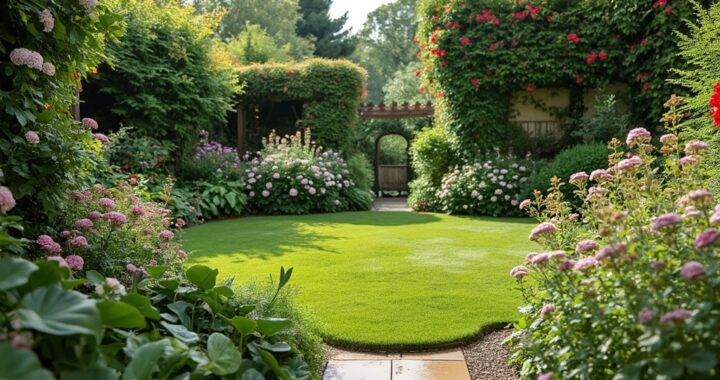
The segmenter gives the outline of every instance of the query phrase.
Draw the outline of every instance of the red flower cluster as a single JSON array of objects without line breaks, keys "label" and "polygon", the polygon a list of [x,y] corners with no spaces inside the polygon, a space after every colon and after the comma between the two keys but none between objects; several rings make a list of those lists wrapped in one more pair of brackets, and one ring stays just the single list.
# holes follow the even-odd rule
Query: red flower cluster
[{"label": "red flower cluster", "polygon": [[720,82],[717,82],[714,88],[714,92],[710,99],[711,114],[713,119],[714,127],[716,128],[720,127]]},{"label": "red flower cluster", "polygon": [[415,71],[415,75],[418,77],[421,75],[422,71],[423,70],[419,70],[419,69]]},{"label": "red flower cluster", "polygon": [[477,88],[479,87],[481,82],[480,79],[471,79],[470,81],[472,86],[475,88]]},{"label": "red flower cluster", "polygon": [[513,14],[513,18],[520,20],[521,20],[527,17],[528,15],[527,13],[523,12],[517,12]]},{"label": "red flower cluster", "polygon": [[536,90],[536,86],[535,85],[531,83],[532,84],[528,84],[527,89],[528,92],[531,93],[535,91]]},{"label": "red flower cluster", "polygon": [[437,35],[433,34],[430,37],[430,41],[432,44],[436,44],[437,40]]},{"label": "red flower cluster", "polygon": [[548,15],[547,14],[546,19],[548,22],[552,22],[554,20],[554,16],[552,15]]},{"label": "red flower cluster", "polygon": [[431,54],[436,56],[439,57],[443,57],[446,55],[446,51],[445,50],[437,49],[432,49],[431,52]]},{"label": "red flower cluster", "polygon": [[501,22],[499,18],[494,15],[491,11],[486,9],[487,10],[483,10],[482,14],[480,14],[476,15],[475,20],[478,22],[484,22],[491,23],[496,26],[501,24]]},{"label": "red flower cluster", "polygon": [[467,37],[462,37],[460,40],[460,44],[464,46],[465,45],[467,45],[471,43],[471,39]]},{"label": "red flower cluster", "polygon": [[583,77],[578,75],[579,76],[576,76],[575,80],[577,84],[579,84],[583,83],[584,79]]},{"label": "red flower cluster", "polygon": [[567,35],[568,42],[569,41],[575,43],[573,44],[578,44],[580,41],[580,39],[577,34],[573,33],[571,33]]},{"label": "red flower cluster", "polygon": [[498,45],[494,43],[492,44],[488,47],[489,52],[490,51],[496,51],[498,46],[496,46]]},{"label": "red flower cluster", "polygon": [[587,55],[585,60],[588,65],[592,65],[597,59],[598,58],[598,54],[594,52],[590,53],[592,54]]},{"label": "red flower cluster", "polygon": [[530,16],[534,18],[538,16],[539,12],[542,10],[542,6],[539,5],[535,7],[529,4],[525,7],[528,11]]},{"label": "red flower cluster", "polygon": [[667,2],[667,0],[658,0],[654,2],[652,6],[653,8],[657,8],[662,6],[666,6]]}]

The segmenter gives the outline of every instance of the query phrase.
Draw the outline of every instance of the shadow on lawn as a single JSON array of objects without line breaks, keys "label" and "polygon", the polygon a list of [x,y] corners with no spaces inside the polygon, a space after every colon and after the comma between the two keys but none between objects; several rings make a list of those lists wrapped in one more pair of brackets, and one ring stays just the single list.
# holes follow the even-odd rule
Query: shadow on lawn
[{"label": "shadow on lawn", "polygon": [[346,239],[329,233],[317,233],[312,227],[329,227],[342,229],[344,225],[353,225],[387,227],[403,226],[430,223],[440,221],[436,215],[402,212],[347,212],[332,214],[319,214],[296,216],[270,216],[250,217],[206,224],[190,228],[184,237],[184,248],[191,253],[189,263],[200,264],[214,260],[219,256],[228,256],[227,263],[244,263],[251,259],[267,260],[285,254],[289,251],[301,251],[310,250],[333,254],[343,253],[329,247],[328,241],[334,241]]}]

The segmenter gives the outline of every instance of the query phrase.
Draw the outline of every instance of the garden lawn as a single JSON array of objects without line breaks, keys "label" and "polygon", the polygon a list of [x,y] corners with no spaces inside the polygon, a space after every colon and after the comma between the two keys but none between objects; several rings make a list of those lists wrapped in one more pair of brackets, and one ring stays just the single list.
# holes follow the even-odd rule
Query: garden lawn
[{"label": "garden lawn", "polygon": [[254,279],[267,282],[270,274],[276,279],[281,265],[294,268],[291,284],[300,290],[296,301],[307,307],[322,324],[326,339],[349,347],[391,349],[425,348],[459,342],[472,337],[489,325],[516,320],[520,294],[508,272],[535,246],[527,240],[534,221],[517,218],[477,218],[430,214],[382,212],[357,212],[298,216],[253,217],[206,224],[188,229],[183,236],[185,249],[191,252],[188,264],[203,264],[220,269],[221,277],[235,277],[236,284]]}]

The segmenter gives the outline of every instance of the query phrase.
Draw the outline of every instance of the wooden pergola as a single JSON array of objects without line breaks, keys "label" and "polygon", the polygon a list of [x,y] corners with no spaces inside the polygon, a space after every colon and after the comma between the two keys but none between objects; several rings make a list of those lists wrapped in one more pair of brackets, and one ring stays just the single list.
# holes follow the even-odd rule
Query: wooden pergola
[{"label": "wooden pergola", "polygon": [[359,109],[360,117],[364,119],[399,119],[412,118],[429,117],[434,115],[434,107],[432,103],[428,102],[424,104],[420,103],[411,104],[407,103],[399,104],[395,102],[388,105],[382,103],[376,105],[372,103],[363,104]]}]

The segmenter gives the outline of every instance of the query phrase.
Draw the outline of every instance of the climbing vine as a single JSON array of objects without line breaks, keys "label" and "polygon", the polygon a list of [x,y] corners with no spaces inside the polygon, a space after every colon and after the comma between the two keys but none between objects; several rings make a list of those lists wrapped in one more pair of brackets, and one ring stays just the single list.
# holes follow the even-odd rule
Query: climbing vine
[{"label": "climbing vine", "polygon": [[422,18],[416,40],[424,67],[416,73],[423,76],[426,87],[419,90],[432,92],[439,100],[439,120],[444,120],[446,129],[457,135],[462,150],[473,152],[492,149],[506,138],[511,107],[511,94],[516,91],[534,92],[538,88],[558,87],[571,89],[571,105],[566,112],[572,118],[582,114],[582,94],[584,90],[596,88],[611,83],[623,83],[629,86],[629,98],[633,123],[655,125],[661,116],[663,100],[679,89],[666,82],[672,68],[678,65],[675,31],[685,28],[684,20],[692,17],[692,6],[685,0],[610,0],[604,1],[582,0],[577,1],[541,0],[530,1],[456,0],[423,0],[418,7]]}]

